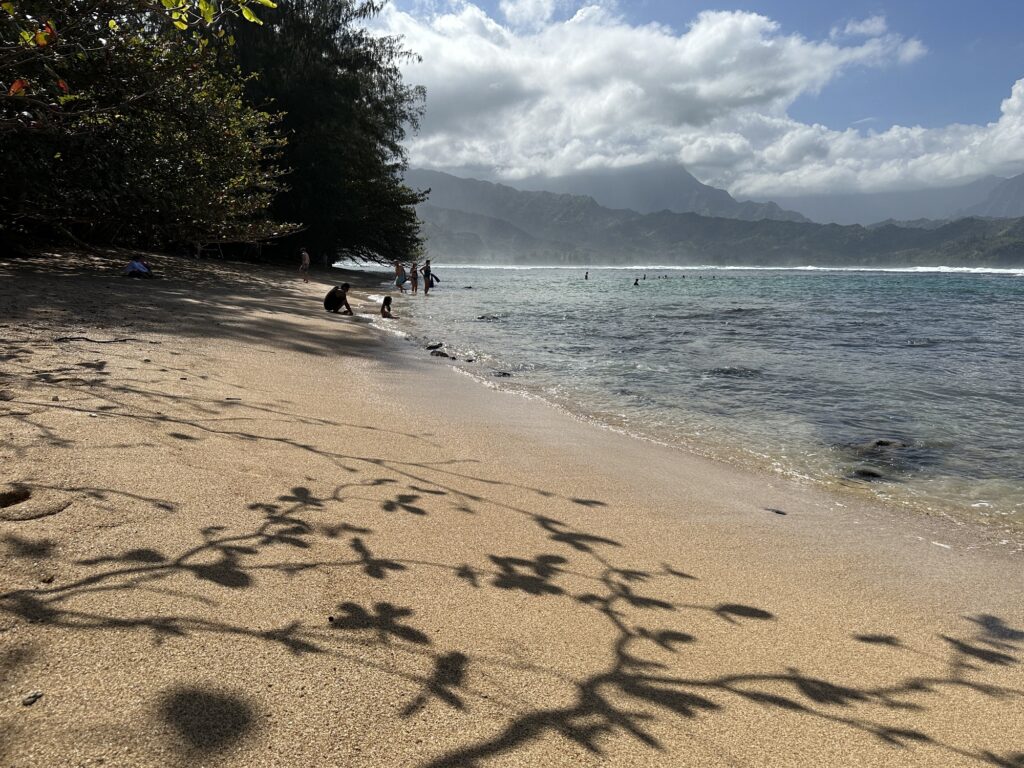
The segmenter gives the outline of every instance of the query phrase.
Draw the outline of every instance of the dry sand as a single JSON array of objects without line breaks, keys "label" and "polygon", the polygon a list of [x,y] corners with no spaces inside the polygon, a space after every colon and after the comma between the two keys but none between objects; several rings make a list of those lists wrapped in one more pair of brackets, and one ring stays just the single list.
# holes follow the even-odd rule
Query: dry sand
[{"label": "dry sand", "polygon": [[581,423],[541,404],[490,390],[361,322],[322,312],[323,281],[303,285],[296,274],[165,260],[157,268],[175,277],[149,282],[116,278],[106,257],[0,262],[0,480],[12,484],[0,505],[0,766],[1024,766],[1024,579],[1020,555],[942,520],[910,519],[765,476],[748,474]]}]

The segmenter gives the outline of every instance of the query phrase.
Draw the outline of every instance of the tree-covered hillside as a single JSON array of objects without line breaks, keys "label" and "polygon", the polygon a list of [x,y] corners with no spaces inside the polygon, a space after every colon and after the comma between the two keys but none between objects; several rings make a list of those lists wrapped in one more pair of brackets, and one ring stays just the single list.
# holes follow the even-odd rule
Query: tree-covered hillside
[{"label": "tree-covered hillside", "polygon": [[922,265],[1024,266],[1024,219],[1000,220],[966,218],[931,228],[889,225],[868,228],[858,225],[845,226],[768,220],[751,221],[667,212],[648,214],[603,208],[590,197],[519,191],[505,186],[434,173],[425,177],[421,174],[411,178],[432,181],[429,204],[417,208],[424,222],[428,252],[437,259],[523,263],[644,263],[855,266]]}]

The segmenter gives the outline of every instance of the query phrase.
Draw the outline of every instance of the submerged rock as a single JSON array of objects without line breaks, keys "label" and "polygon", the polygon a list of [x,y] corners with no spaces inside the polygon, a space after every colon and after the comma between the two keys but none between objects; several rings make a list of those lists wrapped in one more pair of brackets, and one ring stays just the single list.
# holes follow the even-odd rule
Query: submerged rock
[{"label": "submerged rock", "polygon": [[450,358],[450,355],[439,349],[435,349],[430,352],[431,356],[439,357],[444,358]]},{"label": "submerged rock", "polygon": [[869,468],[857,468],[850,473],[849,478],[871,482],[887,479],[880,471]]},{"label": "submerged rock", "polygon": [[437,350],[444,346],[443,342],[433,342],[426,345],[425,348],[428,350]]},{"label": "submerged rock", "polygon": [[500,370],[496,370],[491,374],[495,377],[503,378],[512,377],[512,374],[509,372]]}]

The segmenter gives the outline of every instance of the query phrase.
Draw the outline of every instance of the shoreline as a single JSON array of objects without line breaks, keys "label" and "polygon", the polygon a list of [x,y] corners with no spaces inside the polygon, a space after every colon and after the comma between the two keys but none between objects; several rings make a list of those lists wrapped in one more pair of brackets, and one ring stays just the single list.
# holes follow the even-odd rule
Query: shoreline
[{"label": "shoreline", "polygon": [[[516,378],[490,378],[498,369],[485,366],[481,367],[459,358],[461,351],[450,347],[444,339],[444,333],[429,334],[425,328],[382,327],[374,323],[386,336],[403,338],[419,345],[442,342],[441,350],[452,355],[451,359],[433,361],[451,368],[485,388],[510,393],[545,406],[586,424],[640,441],[673,449],[768,479],[791,483],[795,489],[811,488],[831,495],[850,506],[873,505],[889,511],[896,520],[948,521],[950,525],[975,534],[981,544],[1006,547],[1013,553],[1024,552],[1024,522],[967,510],[952,501],[933,497],[893,493],[902,481],[896,477],[883,484],[860,483],[840,475],[821,477],[802,474],[795,468],[783,465],[775,456],[738,444],[724,448],[715,442],[659,437],[656,429],[614,423],[613,415],[589,412],[579,400],[568,397],[559,400],[520,384]],[[379,278],[386,284],[386,274],[364,273],[370,281]],[[380,293],[383,286],[375,285],[369,292]]]},{"label": "shoreline", "polygon": [[1015,724],[1024,694],[1020,559],[936,522],[903,522],[878,506],[837,507],[829,495],[593,427],[549,407],[481,386],[364,324],[326,314],[318,304],[327,283],[305,286],[283,271],[245,274],[232,265],[181,264],[184,275],[151,284],[96,275],[94,264],[67,276],[18,270],[0,261],[5,421],[2,480],[30,487],[39,517],[18,519],[18,503],[0,508],[0,734],[0,759],[14,767],[63,764],[435,766],[504,765],[834,765],[986,766],[1016,760]]}]

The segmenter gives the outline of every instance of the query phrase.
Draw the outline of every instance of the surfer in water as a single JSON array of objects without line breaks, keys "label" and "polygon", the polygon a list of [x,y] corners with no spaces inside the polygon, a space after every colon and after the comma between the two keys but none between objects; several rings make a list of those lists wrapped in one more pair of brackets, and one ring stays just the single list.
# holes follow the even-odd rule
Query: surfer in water
[{"label": "surfer in water", "polygon": [[436,279],[432,274],[431,259],[426,259],[424,265],[420,270],[424,280],[424,295],[428,295],[431,287]]}]

